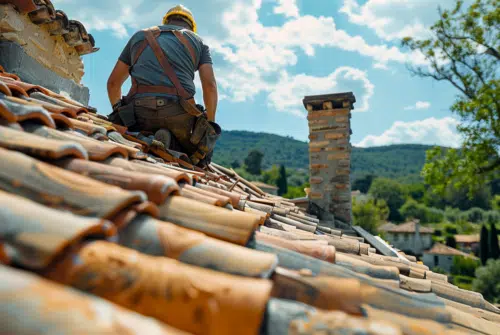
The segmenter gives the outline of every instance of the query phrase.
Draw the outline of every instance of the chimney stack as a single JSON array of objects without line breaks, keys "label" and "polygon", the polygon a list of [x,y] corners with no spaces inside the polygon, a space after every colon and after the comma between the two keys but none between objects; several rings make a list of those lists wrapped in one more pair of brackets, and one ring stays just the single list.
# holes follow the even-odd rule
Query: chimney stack
[{"label": "chimney stack", "polygon": [[351,161],[351,146],[350,142],[351,128],[350,123],[351,111],[356,100],[352,92],[344,93],[313,96],[308,96],[304,98],[303,102],[308,112],[308,118],[310,133],[309,137],[310,179],[311,189],[309,195],[309,209],[311,213],[318,215],[325,225],[341,228],[348,228],[352,223],[352,211],[350,173]]}]

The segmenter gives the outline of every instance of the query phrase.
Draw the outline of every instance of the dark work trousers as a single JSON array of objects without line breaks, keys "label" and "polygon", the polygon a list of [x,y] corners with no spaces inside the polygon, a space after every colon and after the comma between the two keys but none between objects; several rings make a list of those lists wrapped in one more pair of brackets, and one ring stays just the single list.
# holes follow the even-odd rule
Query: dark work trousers
[{"label": "dark work trousers", "polygon": [[134,105],[134,109],[137,123],[129,129],[132,131],[145,131],[154,133],[160,129],[168,129],[174,137],[173,142],[170,149],[182,152],[190,156],[196,152],[196,147],[192,145],[190,141],[191,135],[196,119],[195,117],[185,112],[177,100],[157,97],[143,97],[139,98],[134,98],[129,102]]}]

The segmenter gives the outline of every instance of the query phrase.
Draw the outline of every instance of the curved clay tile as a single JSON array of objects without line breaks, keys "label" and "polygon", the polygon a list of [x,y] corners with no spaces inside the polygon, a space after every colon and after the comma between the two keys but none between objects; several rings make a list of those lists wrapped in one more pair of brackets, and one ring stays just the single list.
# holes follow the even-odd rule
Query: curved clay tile
[{"label": "curved clay tile", "polygon": [[75,116],[74,111],[70,109],[65,108],[55,105],[27,97],[23,96],[19,98],[13,97],[7,97],[6,99],[15,103],[23,105],[32,106],[39,106],[44,108],[50,112],[64,115],[70,117],[71,117]]},{"label": "curved clay tile", "polygon": [[186,198],[210,205],[220,207],[225,207],[229,202],[229,198],[225,201],[221,201],[220,199],[213,197],[188,189],[183,188],[180,194],[182,196]]},{"label": "curved clay tile", "polygon": [[90,34],[88,34],[88,40],[83,43],[83,44],[75,46],[75,48],[79,55],[81,56],[89,54],[94,53],[100,50],[100,48],[96,48],[95,46],[95,42],[94,37]]},{"label": "curved clay tile", "polygon": [[36,101],[41,101],[62,107],[66,109],[68,109],[72,111],[70,116],[76,118],[76,115],[78,115],[81,113],[86,113],[87,109],[83,107],[77,106],[66,102],[56,97],[45,94],[41,92],[33,92],[31,93],[30,94],[30,98],[38,100]]},{"label": "curved clay tile", "polygon": [[81,144],[87,152],[90,160],[101,161],[105,160],[113,156],[120,156],[124,158],[128,158],[128,154],[127,151],[120,147],[104,142],[99,141],[82,135],[78,135],[69,131],[61,131],[40,126],[32,125],[25,125],[24,128],[27,131],[43,137],[65,141],[73,141]]},{"label": "curved clay tile", "polygon": [[[66,258],[61,264],[44,273],[47,277],[60,283],[72,286],[88,293],[97,295],[122,306],[159,320],[180,329],[197,334],[234,335],[236,330],[238,335],[251,335],[259,333],[272,287],[272,282],[264,279],[254,279],[230,275],[197,267],[186,265],[171,259],[147,256],[126,248],[108,242],[96,241],[88,244]],[[90,281],[83,278],[93,278]]]},{"label": "curved clay tile", "polygon": [[272,236],[257,232],[256,237],[257,241],[261,240],[261,241],[281,247],[291,250],[322,260],[332,263],[334,263],[336,256],[334,247],[327,244],[322,243],[319,241],[291,241],[277,237]]},{"label": "curved clay tile", "polygon": [[85,150],[79,143],[68,141],[61,141],[53,140],[3,126],[0,126],[0,146],[7,149],[23,152],[29,155],[39,157],[43,159],[57,159],[70,157],[84,159],[88,159],[88,156]]},{"label": "curved clay tile", "polygon": [[147,157],[147,155],[143,152],[135,147],[133,147],[120,143],[118,143],[113,141],[107,140],[105,143],[122,148],[127,151],[128,155],[131,159],[135,159],[139,160],[148,158]]},{"label": "curved clay tile", "polygon": [[55,9],[50,0],[43,0],[41,1],[37,1],[37,9],[28,13],[28,15],[31,21],[36,24],[41,24],[48,23],[56,19],[56,13]]},{"label": "curved clay tile", "polygon": [[[22,81],[13,79],[8,77],[4,77],[0,76],[0,81],[3,82],[9,86],[10,85],[16,86],[23,90],[23,91],[29,95],[29,93],[37,91],[47,94],[49,93],[49,90],[41,86],[32,84],[26,83]],[[26,94],[21,94],[24,95]]]},{"label": "curved clay tile", "polygon": [[4,266],[0,266],[0,276],[2,280],[0,284],[1,307],[0,312],[0,328],[4,334],[78,334],[136,335],[188,335],[188,334],[163,324],[158,321],[127,310],[105,300],[49,281],[33,274]]},{"label": "curved clay tile", "polygon": [[11,100],[12,97],[0,97],[0,116],[10,122],[15,122],[34,121],[41,124],[51,128],[55,128],[55,124],[49,113],[43,108],[38,106],[31,105],[27,105],[16,103]]},{"label": "curved clay tile", "polygon": [[269,253],[265,253],[239,246],[212,238],[198,232],[183,228],[167,222],[157,220],[143,214],[121,230],[119,236],[119,244],[146,254],[154,256],[163,256],[179,260],[184,263],[241,276],[261,278],[268,278],[276,267],[278,262],[276,256]]},{"label": "curved clay tile", "polygon": [[115,127],[111,127],[111,129],[105,129],[108,130],[107,136],[114,142],[129,146],[129,147],[133,147],[142,151],[143,150],[143,146],[141,144],[127,140],[118,132],[113,128]]},{"label": "curved clay tile", "polygon": [[17,81],[21,81],[20,80],[19,76],[16,75],[11,73],[1,72],[0,73],[0,77],[3,77],[12,79]]},{"label": "curved clay tile", "polygon": [[73,123],[69,120],[71,119],[61,114],[50,113],[51,117],[54,121],[58,129],[72,129],[73,127]]},{"label": "curved clay tile", "polygon": [[179,193],[180,189],[175,180],[171,178],[161,175],[155,175],[128,171],[108,165],[99,163],[76,159],[71,159],[58,162],[57,165],[65,169],[87,176],[105,183],[121,187],[122,189],[143,191],[148,196],[148,200],[158,204],[162,204],[168,196]]},{"label": "curved clay tile", "polygon": [[389,266],[373,265],[358,258],[348,254],[344,254],[339,252],[336,257],[335,264],[340,265],[353,271],[367,275],[373,278],[383,279],[388,280],[393,280],[400,281],[400,273],[397,267]]},{"label": "curved clay tile", "polygon": [[146,200],[146,195],[142,192],[127,191],[57,167],[37,160],[23,154],[0,148],[3,165],[0,171],[0,186],[6,191],[30,198],[35,201],[54,208],[69,210],[77,215],[93,216],[105,219],[111,218],[122,210],[128,207]]},{"label": "curved clay tile", "polygon": [[69,46],[75,47],[81,45],[86,42],[89,41],[89,37],[87,32],[85,28],[81,23],[81,22],[74,20],[69,20],[69,31],[68,33],[63,35],[64,38],[66,42]]},{"label": "curved clay tile", "polygon": [[259,217],[235,210],[234,211],[209,205],[180,196],[173,196],[168,198],[164,204],[160,206],[160,219],[174,223],[189,229],[199,231],[216,238],[241,245],[246,245],[256,229],[259,225]]},{"label": "curved clay tile", "polygon": [[38,7],[33,0],[2,0],[4,1],[0,1],[0,3],[9,3],[13,5],[20,13],[25,14],[34,11],[38,9]]},{"label": "curved clay tile", "polygon": [[65,34],[69,32],[69,20],[67,16],[64,12],[60,10],[56,10],[55,17],[54,21],[51,22],[47,24],[47,29],[52,36],[61,35]]},{"label": "curved clay tile", "polygon": [[2,223],[0,227],[0,235],[2,240],[9,248],[12,261],[16,265],[33,270],[44,269],[67,248],[72,245],[76,245],[88,236],[104,238],[108,238],[115,235],[116,231],[113,225],[108,221],[101,219],[77,216],[73,214],[49,208],[19,196],[0,191],[0,215]]},{"label": "curved clay tile", "polygon": [[231,203],[234,208],[238,208],[239,204],[239,203],[242,199],[242,197],[240,194],[233,192],[226,191],[215,187],[199,183],[197,183],[196,186],[197,187],[204,190],[210,191],[210,192],[225,196],[230,198],[231,199]]},{"label": "curved clay tile", "polygon": [[232,205],[231,198],[228,197],[217,193],[211,192],[207,190],[204,190],[200,188],[189,185],[184,185],[182,190],[189,190],[196,193],[203,195],[207,197],[218,199],[220,203],[220,207],[224,207],[228,205]]},{"label": "curved clay tile", "polygon": [[94,124],[90,122],[86,122],[73,118],[68,118],[72,125],[71,129],[72,128],[79,130],[90,136],[91,135],[97,134],[106,135],[107,133],[106,129],[103,127]]},{"label": "curved clay tile", "polygon": [[122,168],[129,171],[134,171],[146,173],[161,174],[175,179],[177,183],[185,183],[192,184],[192,180],[187,174],[160,166],[159,164],[153,164],[145,161],[137,160],[133,160],[129,161],[124,159],[113,158],[106,161],[105,163]]},{"label": "curved clay tile", "polygon": [[12,96],[12,93],[9,87],[4,83],[0,82],[0,93],[1,93],[8,96]]}]

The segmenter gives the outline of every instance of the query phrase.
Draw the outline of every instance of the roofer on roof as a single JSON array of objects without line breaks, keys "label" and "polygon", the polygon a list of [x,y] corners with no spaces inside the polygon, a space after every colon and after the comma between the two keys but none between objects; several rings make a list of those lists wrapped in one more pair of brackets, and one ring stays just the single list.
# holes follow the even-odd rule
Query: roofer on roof
[{"label": "roofer on roof", "polygon": [[[220,128],[215,122],[216,111],[218,99],[217,87],[209,48],[197,34],[197,25],[191,11],[182,5],[178,5],[169,10],[163,19],[163,25],[139,31],[129,40],[108,80],[107,86],[109,98],[114,112],[108,117],[112,122],[126,126],[131,132],[151,132],[156,140],[163,143],[166,148],[186,153],[194,164],[203,165],[208,164],[216,141],[220,134]],[[195,104],[194,98],[195,92],[194,75],[199,70],[206,112],[203,106]],[[130,75],[132,79],[132,87],[127,96],[122,98],[121,87]]]}]

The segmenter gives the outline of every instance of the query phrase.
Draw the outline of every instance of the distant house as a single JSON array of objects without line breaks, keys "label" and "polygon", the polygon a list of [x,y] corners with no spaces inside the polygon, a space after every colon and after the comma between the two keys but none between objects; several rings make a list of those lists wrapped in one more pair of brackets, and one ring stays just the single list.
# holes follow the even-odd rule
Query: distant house
[{"label": "distant house", "polygon": [[278,187],[260,182],[258,182],[252,182],[252,184],[256,186],[262,190],[263,192],[268,193],[273,195],[277,195],[278,191]]},{"label": "distant house", "polygon": [[455,237],[457,249],[467,253],[473,252],[476,253],[479,249],[480,237],[479,233],[475,235],[457,235],[453,236]]},{"label": "distant house", "polygon": [[379,231],[385,233],[385,239],[396,248],[408,254],[417,256],[418,255],[422,255],[423,250],[429,249],[432,245],[432,235],[435,229],[421,226],[419,220],[414,220],[403,224],[397,225],[390,223],[385,224],[378,228]]},{"label": "distant house", "polygon": [[463,252],[440,243],[435,243],[433,247],[430,250],[424,251],[423,260],[424,264],[431,269],[437,267],[438,267],[450,273],[453,263],[453,259],[456,257],[465,257],[474,259],[478,261],[478,258]]}]

